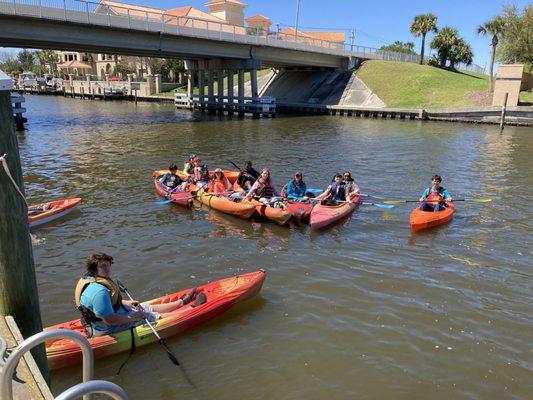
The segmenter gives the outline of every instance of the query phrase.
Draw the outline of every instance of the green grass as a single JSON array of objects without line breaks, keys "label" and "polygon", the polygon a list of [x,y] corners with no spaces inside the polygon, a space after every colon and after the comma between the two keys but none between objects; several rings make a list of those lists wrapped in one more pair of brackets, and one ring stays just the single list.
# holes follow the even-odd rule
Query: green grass
[{"label": "green grass", "polygon": [[[174,96],[174,93],[187,93],[187,86],[173,89],[169,91],[158,93],[155,95],[170,96]],[[271,69],[264,69],[262,70],[258,70],[257,73],[258,78],[263,76],[271,72]],[[216,80],[213,82],[214,90],[214,94],[216,95],[218,91],[218,83]],[[244,77],[245,82],[248,82],[250,79],[250,72],[245,72]],[[199,90],[197,86],[193,87],[193,93],[198,96]],[[228,79],[226,76],[224,79],[224,88],[228,88]],[[238,79],[238,74],[234,74],[234,85],[237,85]],[[204,93],[207,94],[207,85],[204,88]]]},{"label": "green grass", "polygon": [[519,102],[526,103],[533,103],[533,91],[522,91],[524,92],[520,92],[519,98]]},{"label": "green grass", "polygon": [[433,67],[403,62],[379,61],[373,60],[365,62],[357,72],[357,76],[381,99],[385,102],[387,107],[404,108],[449,108],[474,107],[486,102],[488,83],[488,75],[469,72],[453,72]]}]

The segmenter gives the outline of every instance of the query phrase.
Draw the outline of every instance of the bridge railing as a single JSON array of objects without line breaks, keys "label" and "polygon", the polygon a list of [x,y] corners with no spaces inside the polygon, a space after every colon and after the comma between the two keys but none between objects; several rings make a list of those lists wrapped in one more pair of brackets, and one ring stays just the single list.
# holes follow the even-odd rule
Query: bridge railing
[{"label": "bridge railing", "polygon": [[418,63],[419,55],[390,52],[364,46],[350,45],[344,43],[317,39],[301,34],[285,34],[273,32],[259,32],[252,29],[196,17],[176,15],[170,12],[157,9],[126,4],[122,5],[107,5],[95,1],[79,0],[0,0],[0,14],[25,16],[86,24],[155,32],[160,32],[166,34],[258,45],[315,52],[340,56],[351,56],[372,59],[377,59]]}]

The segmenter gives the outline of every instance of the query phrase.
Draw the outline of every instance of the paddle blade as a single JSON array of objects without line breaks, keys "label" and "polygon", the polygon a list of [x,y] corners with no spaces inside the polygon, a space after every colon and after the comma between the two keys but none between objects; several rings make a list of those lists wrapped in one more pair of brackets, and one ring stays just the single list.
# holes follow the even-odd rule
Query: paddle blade
[{"label": "paddle blade", "polygon": [[314,195],[321,194],[324,190],[317,188],[309,188],[308,187],[307,192],[313,193]]},{"label": "paddle blade", "polygon": [[484,198],[482,199],[465,199],[465,200],[478,202],[483,203],[487,203],[492,201],[492,199],[490,198]]},{"label": "paddle blade", "polygon": [[172,202],[172,200],[163,200],[161,201],[157,201],[153,203],[156,205],[164,205],[168,204]]},{"label": "paddle blade", "polygon": [[394,208],[394,205],[383,204],[379,203],[369,202],[364,202],[361,204],[365,205],[369,205],[384,209],[390,209]]}]

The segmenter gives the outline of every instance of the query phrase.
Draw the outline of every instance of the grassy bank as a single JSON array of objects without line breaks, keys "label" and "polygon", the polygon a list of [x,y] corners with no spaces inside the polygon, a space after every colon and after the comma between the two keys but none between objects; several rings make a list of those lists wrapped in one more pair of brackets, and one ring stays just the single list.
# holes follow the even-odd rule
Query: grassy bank
[{"label": "grassy bank", "polygon": [[487,94],[489,76],[470,72],[453,72],[429,66],[410,63],[372,60],[365,62],[357,72],[357,76],[380,98],[386,103],[387,107],[408,108],[450,108],[473,107],[491,104],[491,96]]},{"label": "grassy bank", "polygon": [[[173,89],[169,91],[159,93],[156,95],[169,96],[174,96],[174,93],[187,93],[187,86]],[[262,70],[258,70],[257,73],[258,78],[267,74],[272,70],[270,69],[264,69]],[[250,72],[245,72],[244,77],[245,82],[250,81]],[[216,79],[213,84],[214,88],[214,94],[218,93],[218,84]],[[236,87],[238,80],[238,74],[234,74],[233,80]],[[193,88],[194,95],[198,95],[199,92],[198,85]],[[228,79],[226,76],[224,79],[224,87],[227,88],[228,84]],[[204,88],[204,93],[207,94],[207,85]]]}]

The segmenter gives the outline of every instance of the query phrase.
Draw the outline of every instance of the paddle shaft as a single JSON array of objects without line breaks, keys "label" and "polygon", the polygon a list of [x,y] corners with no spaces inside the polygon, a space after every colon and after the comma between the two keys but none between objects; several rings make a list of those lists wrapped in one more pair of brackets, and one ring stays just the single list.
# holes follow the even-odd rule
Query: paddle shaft
[{"label": "paddle shaft", "polygon": [[[157,332],[151,322],[146,318],[144,320],[148,325],[151,329],[153,333],[156,337],[157,338],[159,343],[164,347],[167,352],[169,358],[174,364],[179,366],[180,364],[177,358],[176,357],[170,350],[164,341]],[[132,302],[134,300],[133,299],[129,292],[127,288],[123,283],[118,280],[116,281],[119,285],[120,290],[124,292],[128,297]]]},{"label": "paddle shaft", "polygon": [[245,171],[243,170],[232,161],[228,159],[226,160],[241,172],[246,175],[255,180],[257,178],[255,178],[251,175]]},{"label": "paddle shaft", "polygon": [[[450,201],[455,202],[464,201],[483,202],[489,202],[493,200],[491,199],[470,199],[464,198],[466,199],[454,199]],[[399,200],[395,201],[387,201],[390,202],[394,202],[403,203],[401,202],[408,203],[418,203],[421,201],[419,200]],[[436,200],[434,201],[426,201],[429,203],[436,203],[440,202]]]}]

